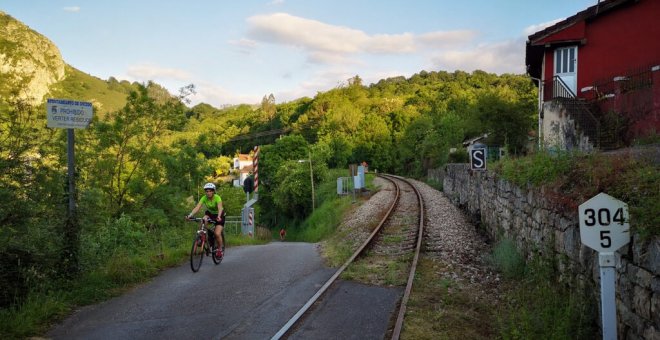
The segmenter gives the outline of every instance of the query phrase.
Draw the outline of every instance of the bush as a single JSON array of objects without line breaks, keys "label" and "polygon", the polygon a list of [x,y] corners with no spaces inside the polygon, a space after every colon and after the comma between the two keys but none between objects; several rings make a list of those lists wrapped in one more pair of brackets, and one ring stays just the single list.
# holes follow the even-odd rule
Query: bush
[{"label": "bush", "polygon": [[660,208],[660,192],[658,188],[660,181],[660,172],[653,158],[632,152],[618,151],[613,153],[598,153],[586,155],[565,153],[553,154],[542,152],[526,157],[505,159],[495,163],[492,169],[505,179],[525,189],[528,185],[536,187],[543,186],[548,190],[544,191],[549,201],[561,209],[575,211],[578,206],[600,192],[604,192],[628,204],[631,218],[631,229],[645,239],[660,234],[660,215],[656,213]]},{"label": "bush", "polygon": [[107,277],[117,284],[122,285],[140,282],[149,277],[156,272],[156,268],[150,264],[148,258],[143,256],[130,256],[123,252],[122,252],[111,257],[105,267]]},{"label": "bush", "polygon": [[523,256],[518,251],[513,241],[506,239],[504,239],[497,244],[493,250],[492,259],[495,265],[503,274],[507,278],[513,279],[522,277],[525,271],[525,262]]},{"label": "bush", "polygon": [[469,157],[467,150],[462,148],[462,149],[458,150],[455,152],[449,154],[447,163],[468,163],[470,162]]},{"label": "bush", "polygon": [[3,269],[0,272],[0,308],[5,308],[15,303],[23,300],[27,295],[29,291],[27,281],[28,281],[25,269],[30,268],[34,265],[34,260],[31,253],[19,248],[8,248],[0,252],[0,265]]},{"label": "bush", "polygon": [[509,181],[514,183],[523,188],[529,184],[536,186],[552,182],[567,172],[573,164],[571,155],[567,153],[553,154],[545,152],[539,152],[531,156],[518,158],[505,158],[494,164],[495,171],[501,173],[502,177]]},{"label": "bush", "polygon": [[504,239],[494,248],[493,255],[494,262],[513,287],[504,297],[503,310],[499,312],[498,326],[501,339],[591,339],[598,332],[596,328],[597,309],[594,305],[593,300],[588,298],[587,292],[568,287],[557,281],[552,261],[535,256],[529,263],[525,262],[512,241]]},{"label": "bush", "polygon": [[[350,207],[351,198],[343,197],[345,198],[338,198],[332,201],[326,201],[321,207],[317,208],[314,212],[302,225],[299,232],[295,233],[295,239],[298,240],[308,242],[317,242],[332,234],[336,228],[341,223],[343,215],[342,212],[346,210],[347,207]],[[290,238],[288,234],[286,238]]]}]

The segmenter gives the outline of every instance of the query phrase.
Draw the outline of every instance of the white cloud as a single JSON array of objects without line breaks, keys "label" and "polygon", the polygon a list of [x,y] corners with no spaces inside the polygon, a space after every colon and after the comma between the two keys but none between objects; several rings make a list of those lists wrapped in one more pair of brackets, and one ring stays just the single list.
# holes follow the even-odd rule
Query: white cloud
[{"label": "white cloud", "polygon": [[557,23],[561,21],[565,20],[565,18],[559,18],[561,19],[557,19],[547,22],[529,26],[524,29],[523,33],[526,37],[544,29]]},{"label": "white cloud", "polygon": [[162,67],[146,64],[139,65],[130,66],[127,71],[128,76],[142,81],[153,80],[173,80],[188,81],[191,79],[191,75],[187,72],[179,69]]},{"label": "white cloud", "polygon": [[525,38],[521,37],[517,39],[494,43],[480,44],[470,49],[444,51],[431,58],[434,68],[450,71],[456,70],[473,71],[478,69],[495,73],[525,73],[525,64],[524,60],[525,52]]},{"label": "white cloud", "polygon": [[247,19],[249,25],[248,36],[252,39],[262,42],[300,48],[308,53],[308,61],[315,63],[353,63],[349,56],[361,53],[380,54],[392,54],[411,53],[416,50],[414,35],[409,33],[368,35],[363,31],[347,27],[327,24],[319,21],[298,17],[285,13],[273,13],[275,14],[253,16]]},{"label": "white cloud", "polygon": [[229,41],[230,44],[242,47],[249,48],[253,48],[255,47],[257,43],[253,40],[243,38],[239,40],[233,40]]},{"label": "white cloud", "polygon": [[359,49],[358,45],[367,39],[367,35],[361,31],[345,27],[329,25],[318,21],[297,17],[284,13],[276,13],[269,15],[261,15],[253,16],[247,19],[250,26],[248,34],[250,37],[263,42],[276,43],[304,48],[310,50],[319,50],[338,53],[357,52]]},{"label": "white cloud", "polygon": [[416,48],[413,35],[409,33],[405,33],[401,34],[393,35],[384,34],[376,35],[368,37],[364,43],[364,51],[376,54],[388,54],[409,53],[414,52]]},{"label": "white cloud", "polygon": [[429,47],[436,48],[454,46],[464,44],[471,42],[478,34],[476,31],[468,30],[458,30],[454,31],[439,31],[426,33],[418,36],[416,39],[419,44]]},{"label": "white cloud", "polygon": [[[305,96],[313,97],[317,92],[326,91],[346,83],[347,79],[359,74],[366,85],[391,77],[406,77],[423,70],[444,70],[449,71],[462,70],[469,72],[479,69],[487,72],[521,74],[525,72],[525,43],[527,36],[556,23],[559,19],[525,28],[517,38],[498,42],[479,42],[482,32],[469,29],[417,33],[369,34],[357,28],[334,25],[285,13],[254,15],[247,19],[248,28],[246,37],[229,43],[246,51],[255,52],[269,49],[266,45],[294,48],[303,54],[307,65],[299,69],[289,66],[287,71],[282,71],[282,77],[290,81],[299,77],[303,71],[312,71],[311,75],[290,88],[273,91],[278,102],[289,101]],[[210,87],[207,93],[200,89],[200,94],[210,102],[223,104],[245,102],[253,103],[259,101],[261,96],[237,96],[222,88]]]},{"label": "white cloud", "polygon": [[524,29],[521,36],[514,40],[483,44],[468,48],[451,50],[451,49],[446,50],[441,53],[436,53],[431,59],[433,67],[441,69],[472,71],[479,69],[489,72],[500,73],[515,73],[520,74],[525,73],[525,46],[528,36],[564,20],[564,18],[560,18],[551,21],[529,26]]},{"label": "white cloud", "polygon": [[64,7],[63,10],[69,12],[78,12],[82,9],[78,6],[67,6],[69,7]]},{"label": "white cloud", "polygon": [[325,51],[313,51],[308,54],[307,61],[313,64],[330,65],[337,65],[342,64],[346,65],[351,64],[358,64],[360,63],[356,60],[345,57],[343,54],[334,53]]},{"label": "white cloud", "polygon": [[195,88],[196,94],[190,97],[193,105],[203,102],[219,108],[229,105],[234,105],[247,103],[248,104],[255,104],[260,102],[263,96],[249,95],[238,95],[220,86],[207,82],[203,81],[195,83]]},{"label": "white cloud", "polygon": [[390,34],[378,34],[370,35],[360,30],[348,27],[333,25],[284,13],[275,13],[264,15],[256,15],[247,19],[249,27],[247,35],[251,39],[261,42],[299,48],[307,54],[307,61],[312,64],[339,65],[364,65],[363,61],[358,58],[368,54],[374,56],[401,55],[417,53],[424,49],[432,48],[436,49],[462,45],[470,42],[477,36],[477,32],[469,30],[443,31],[430,32],[420,35],[410,33]]},{"label": "white cloud", "polygon": [[253,52],[257,45],[257,42],[253,40],[243,38],[239,40],[231,40],[230,39],[229,44],[235,46],[239,52],[246,54],[249,54]]}]

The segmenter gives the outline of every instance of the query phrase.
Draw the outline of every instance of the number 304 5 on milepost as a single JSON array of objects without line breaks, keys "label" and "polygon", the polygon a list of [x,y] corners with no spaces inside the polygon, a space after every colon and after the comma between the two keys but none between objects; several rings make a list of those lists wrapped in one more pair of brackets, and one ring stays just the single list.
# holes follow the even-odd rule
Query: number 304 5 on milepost
[{"label": "number 304 5 on milepost", "polygon": [[579,206],[580,235],[582,243],[600,253],[612,253],[630,242],[628,207],[626,203],[604,193],[600,193]]}]

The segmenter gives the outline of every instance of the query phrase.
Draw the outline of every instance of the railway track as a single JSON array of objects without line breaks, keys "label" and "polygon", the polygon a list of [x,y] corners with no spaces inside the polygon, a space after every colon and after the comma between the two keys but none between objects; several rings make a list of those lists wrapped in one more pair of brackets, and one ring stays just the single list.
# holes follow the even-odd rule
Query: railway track
[{"label": "railway track", "polygon": [[380,175],[378,176],[391,182],[393,186],[393,199],[384,216],[368,237],[349,258],[302,307],[271,339],[279,339],[289,337],[297,328],[303,319],[308,318],[310,314],[318,313],[317,307],[313,308],[337,283],[342,273],[354,273],[346,276],[355,278],[357,272],[364,276],[360,280],[372,285],[399,286],[405,286],[403,294],[399,294],[398,309],[386,318],[391,321],[386,335],[396,340],[400,336],[408,300],[411,291],[416,268],[421,248],[424,222],[424,204],[422,196],[412,183],[401,177],[389,175]]}]

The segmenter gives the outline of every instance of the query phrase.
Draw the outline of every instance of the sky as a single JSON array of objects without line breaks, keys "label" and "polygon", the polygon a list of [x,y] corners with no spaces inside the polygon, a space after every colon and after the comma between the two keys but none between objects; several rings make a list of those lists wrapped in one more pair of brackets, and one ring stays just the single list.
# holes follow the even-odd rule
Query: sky
[{"label": "sky", "polygon": [[389,77],[403,76],[407,78],[421,71],[473,71],[477,69],[492,73],[525,73],[525,42],[530,34],[596,4],[597,0],[280,0],[0,0],[0,9],[50,39],[59,48],[65,62],[84,72],[105,80],[112,76],[119,80],[146,82],[150,80],[162,85],[175,95],[181,87],[194,84],[197,93],[190,97],[193,105],[203,102],[219,107],[243,103],[256,104],[266,95],[273,94],[278,103],[309,97],[342,85],[357,74],[366,86]]}]

